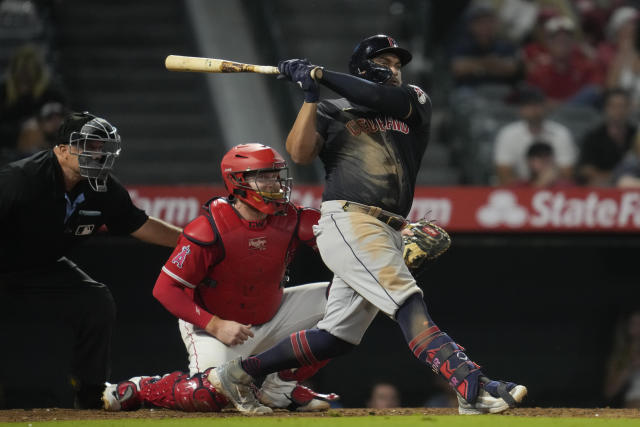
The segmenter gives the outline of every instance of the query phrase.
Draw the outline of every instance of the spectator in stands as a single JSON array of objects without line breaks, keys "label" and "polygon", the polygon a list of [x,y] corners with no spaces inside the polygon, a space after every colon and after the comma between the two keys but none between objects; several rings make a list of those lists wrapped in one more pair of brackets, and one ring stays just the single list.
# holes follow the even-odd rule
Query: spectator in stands
[{"label": "spectator in stands", "polygon": [[613,89],[606,92],[604,106],[604,121],[586,134],[581,145],[581,152],[578,173],[580,182],[592,186],[604,186],[611,185],[611,174],[613,170],[630,148],[636,132],[636,127],[630,120],[630,102],[628,92],[622,89]]},{"label": "spectator in stands", "polygon": [[615,10],[609,20],[606,28],[607,40],[598,46],[598,57],[601,67],[606,71],[606,87],[610,88],[621,87],[629,91],[633,108],[637,113],[640,109],[640,54],[637,44],[637,37],[638,27],[637,22],[639,15],[638,11],[632,7],[622,7]]},{"label": "spectator in stands", "polygon": [[524,187],[545,188],[569,186],[574,184],[572,181],[562,176],[561,172],[554,158],[554,154],[552,146],[548,143],[543,141],[536,141],[530,145],[527,151],[526,156],[529,178],[524,180],[516,181],[514,186]]},{"label": "spectator in stands", "polygon": [[[532,31],[540,14],[541,5],[537,2],[525,0],[499,0],[499,5],[496,9],[498,13],[501,27],[504,33],[509,39],[515,43],[520,44]],[[494,6],[497,2],[493,0]]]},{"label": "spectator in stands", "polygon": [[519,87],[510,101],[518,105],[521,119],[506,125],[498,132],[494,146],[494,160],[499,185],[512,185],[519,180],[530,180],[530,173],[527,162],[527,151],[534,142],[540,140],[545,141],[553,148],[554,160],[560,171],[560,178],[571,179],[577,154],[572,135],[566,126],[547,119],[546,114],[545,96],[539,89],[526,85]]},{"label": "spectator in stands", "polygon": [[53,83],[48,71],[41,51],[35,45],[24,45],[16,50],[10,60],[7,72],[4,80],[0,86],[0,148],[9,153],[16,148],[21,130],[27,121],[37,117],[43,105],[52,102],[56,102],[66,106],[66,98],[59,86]]},{"label": "spectator in stands", "polygon": [[524,44],[522,48],[522,58],[524,65],[526,75],[533,69],[540,64],[545,64],[549,62],[549,54],[547,49],[545,24],[550,19],[557,16],[560,16],[560,12],[555,9],[548,8],[544,8],[539,10],[538,16],[535,25],[529,34],[528,39]]},{"label": "spectator in stands", "polygon": [[43,105],[37,116],[26,121],[23,126],[18,139],[17,150],[18,157],[26,157],[38,151],[51,148],[56,144],[57,131],[67,113],[66,108],[61,104],[57,102],[50,102]]},{"label": "spectator in stands", "polygon": [[520,63],[518,59],[516,46],[499,36],[499,23],[497,19],[495,10],[486,4],[471,5],[464,17],[466,31],[455,44],[452,53],[452,61],[451,66],[454,78],[457,86],[477,86],[485,84],[508,84],[516,80],[520,74]]},{"label": "spectator in stands", "polygon": [[395,385],[388,382],[377,382],[372,387],[370,396],[366,404],[368,408],[382,409],[389,408],[396,408],[401,406],[400,393]]},{"label": "spectator in stands", "polygon": [[629,151],[613,171],[613,181],[616,186],[620,188],[640,188],[640,132],[638,132],[635,137],[634,143]]},{"label": "spectator in stands", "polygon": [[609,404],[629,408],[640,408],[640,309],[636,309],[627,316],[623,317],[616,328],[614,346],[608,362],[604,390],[604,394]]},{"label": "spectator in stands", "polygon": [[585,105],[596,106],[600,98],[603,77],[594,61],[577,42],[575,34],[576,28],[574,22],[566,16],[556,16],[547,20],[545,24],[545,51],[540,53],[541,57],[536,60],[528,70],[526,79],[528,83],[541,89],[554,104],[566,102]]}]

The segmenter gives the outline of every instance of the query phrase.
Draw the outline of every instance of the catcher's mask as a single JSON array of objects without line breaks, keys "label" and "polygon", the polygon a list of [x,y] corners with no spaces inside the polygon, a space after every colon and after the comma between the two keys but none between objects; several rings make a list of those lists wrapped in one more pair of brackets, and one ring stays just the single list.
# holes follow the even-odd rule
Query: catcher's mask
[{"label": "catcher's mask", "polygon": [[289,176],[289,172],[286,162],[280,154],[271,147],[256,143],[249,143],[236,146],[226,153],[221,162],[222,176],[226,187],[230,194],[245,202],[261,212],[271,215],[286,215],[286,207],[289,201],[292,180]]},{"label": "catcher's mask", "polygon": [[412,59],[411,53],[405,49],[401,48],[393,38],[383,34],[379,34],[363,39],[354,49],[349,64],[349,72],[353,75],[381,84],[386,83],[392,76],[391,70],[387,67],[374,63],[371,58],[387,53],[392,53],[398,56],[403,67]]},{"label": "catcher's mask", "polygon": [[116,128],[104,119],[95,116],[87,112],[82,113],[73,113],[65,118],[59,132],[59,142],[75,148],[71,153],[78,156],[80,175],[87,178],[92,189],[98,192],[106,192],[109,173],[112,169],[116,158],[121,154],[121,139]]}]

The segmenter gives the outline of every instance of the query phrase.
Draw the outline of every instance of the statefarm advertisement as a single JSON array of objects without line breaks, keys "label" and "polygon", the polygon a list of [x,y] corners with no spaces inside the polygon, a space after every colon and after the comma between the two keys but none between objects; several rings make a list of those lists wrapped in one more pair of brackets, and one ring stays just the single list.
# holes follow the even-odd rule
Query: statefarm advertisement
[{"label": "statefarm advertisement", "polygon": [[[491,187],[420,187],[416,189],[414,202],[408,219],[413,221],[425,217],[438,223],[452,232],[640,232],[640,190],[631,190],[572,187],[557,189],[503,188]],[[151,215],[180,226],[184,226],[199,214],[202,204],[213,197],[227,196],[223,186],[129,186],[129,192],[134,203]],[[295,186],[291,198],[295,204],[319,208],[321,203],[322,186]]]}]

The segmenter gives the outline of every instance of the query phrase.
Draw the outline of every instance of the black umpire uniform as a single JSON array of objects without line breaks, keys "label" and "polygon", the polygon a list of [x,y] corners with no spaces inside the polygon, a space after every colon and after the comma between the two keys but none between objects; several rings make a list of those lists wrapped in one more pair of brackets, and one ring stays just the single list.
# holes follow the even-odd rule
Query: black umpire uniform
[{"label": "black umpire uniform", "polygon": [[[109,289],[103,284],[96,282],[65,256],[68,251],[95,233],[104,225],[110,233],[129,235],[148,221],[145,212],[134,206],[125,188],[110,176],[106,191],[94,191],[88,179],[82,179],[70,191],[66,191],[63,171],[55,153],[48,150],[7,165],[0,169],[0,284],[1,316],[6,317],[0,326],[3,337],[3,360],[16,360],[33,368],[32,372],[38,372],[52,350],[45,345],[39,346],[39,340],[51,343],[51,333],[72,339],[71,381],[76,391],[75,407],[84,408],[101,407],[100,398],[104,383],[108,378],[111,335],[115,320],[115,305]],[[12,367],[3,362],[0,380],[0,407],[15,407],[36,405],[59,406],[66,404],[50,395],[42,397],[44,385],[32,382],[47,375],[11,371]],[[69,133],[80,130],[87,120],[81,119],[60,133],[67,142]]]}]

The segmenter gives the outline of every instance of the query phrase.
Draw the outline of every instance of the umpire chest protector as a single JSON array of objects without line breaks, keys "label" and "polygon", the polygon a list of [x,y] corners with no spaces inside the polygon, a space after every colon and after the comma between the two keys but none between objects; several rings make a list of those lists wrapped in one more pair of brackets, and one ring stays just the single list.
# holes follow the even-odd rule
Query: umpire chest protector
[{"label": "umpire chest protector", "polygon": [[209,270],[207,280],[196,289],[206,309],[223,319],[232,320],[245,324],[257,325],[269,321],[278,310],[283,294],[282,283],[286,269],[297,243],[295,237],[298,221],[298,212],[292,205],[288,205],[287,216],[269,216],[264,227],[254,228],[239,217],[226,199],[216,199],[211,202],[207,213],[212,219],[211,223],[216,232],[224,251],[223,259]]}]

